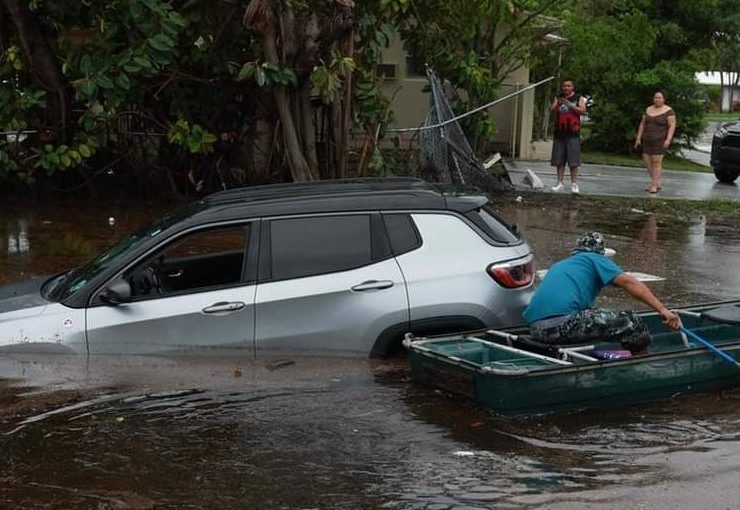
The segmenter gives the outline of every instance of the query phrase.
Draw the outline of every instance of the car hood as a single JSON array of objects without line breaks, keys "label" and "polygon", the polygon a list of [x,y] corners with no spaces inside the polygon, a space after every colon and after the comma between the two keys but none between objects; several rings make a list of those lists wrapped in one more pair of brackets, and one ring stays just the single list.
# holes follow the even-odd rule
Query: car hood
[{"label": "car hood", "polygon": [[731,122],[731,123],[723,125],[723,128],[729,132],[730,132],[734,134],[740,134],[740,122]]},{"label": "car hood", "polygon": [[14,311],[46,305],[50,302],[43,298],[40,292],[43,285],[48,279],[48,277],[42,277],[0,287],[0,313]]}]

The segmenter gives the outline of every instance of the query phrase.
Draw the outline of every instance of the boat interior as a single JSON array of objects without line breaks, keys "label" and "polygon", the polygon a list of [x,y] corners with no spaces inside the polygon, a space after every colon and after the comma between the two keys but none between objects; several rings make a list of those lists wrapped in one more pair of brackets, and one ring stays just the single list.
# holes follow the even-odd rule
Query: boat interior
[{"label": "boat interior", "polygon": [[414,343],[420,350],[434,353],[448,359],[474,365],[489,371],[512,374],[553,368],[561,366],[608,362],[619,359],[644,358],[652,355],[708,348],[695,340],[697,336],[717,347],[736,345],[740,348],[740,301],[701,309],[676,310],[681,317],[683,326],[691,333],[669,330],[656,312],[640,314],[649,328],[653,340],[648,352],[644,354],[634,355],[615,342],[600,342],[588,345],[553,345],[536,342],[528,336],[526,328],[507,330],[487,330],[458,335],[424,339]]}]

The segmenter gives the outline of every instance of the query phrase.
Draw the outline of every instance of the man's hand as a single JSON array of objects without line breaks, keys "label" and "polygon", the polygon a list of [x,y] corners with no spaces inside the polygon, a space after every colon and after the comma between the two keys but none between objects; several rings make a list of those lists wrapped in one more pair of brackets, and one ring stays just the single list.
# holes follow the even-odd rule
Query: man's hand
[{"label": "man's hand", "polygon": [[665,325],[670,328],[674,330],[678,330],[682,325],[680,317],[676,313],[666,310],[660,314],[662,318]]},{"label": "man's hand", "polygon": [[681,321],[678,315],[667,309],[653,294],[647,286],[633,277],[624,273],[622,273],[613,279],[612,283],[628,292],[632,296],[649,306],[659,313],[664,323],[668,327],[675,330],[679,329],[681,325]]}]

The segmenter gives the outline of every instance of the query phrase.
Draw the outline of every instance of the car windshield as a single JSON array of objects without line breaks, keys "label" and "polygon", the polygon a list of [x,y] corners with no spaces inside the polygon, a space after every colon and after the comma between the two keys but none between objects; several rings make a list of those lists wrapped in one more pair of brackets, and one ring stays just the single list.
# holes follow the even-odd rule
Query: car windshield
[{"label": "car windshield", "polygon": [[143,243],[159,234],[189,214],[189,208],[185,208],[156,222],[145,229],[131,235],[106,250],[84,265],[49,280],[42,291],[46,299],[53,301],[63,301],[81,289],[90,281],[102,272],[115,265],[120,260],[125,259],[128,254],[135,250]]}]

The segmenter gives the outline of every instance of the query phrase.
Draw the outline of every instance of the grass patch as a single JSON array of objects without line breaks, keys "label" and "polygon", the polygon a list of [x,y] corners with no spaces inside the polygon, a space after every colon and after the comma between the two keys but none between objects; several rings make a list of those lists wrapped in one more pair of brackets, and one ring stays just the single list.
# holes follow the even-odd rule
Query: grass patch
[{"label": "grass patch", "polygon": [[704,115],[704,119],[707,121],[724,122],[728,122],[736,120],[740,120],[740,112],[726,112],[724,113],[712,112]]},{"label": "grass patch", "polygon": [[[644,166],[640,154],[615,154],[593,151],[582,151],[581,156],[582,162],[586,164],[608,165],[634,167],[642,168]],[[711,167],[701,165],[694,162],[677,156],[667,155],[663,161],[663,169],[670,170],[689,171],[693,172],[712,173]]]}]

